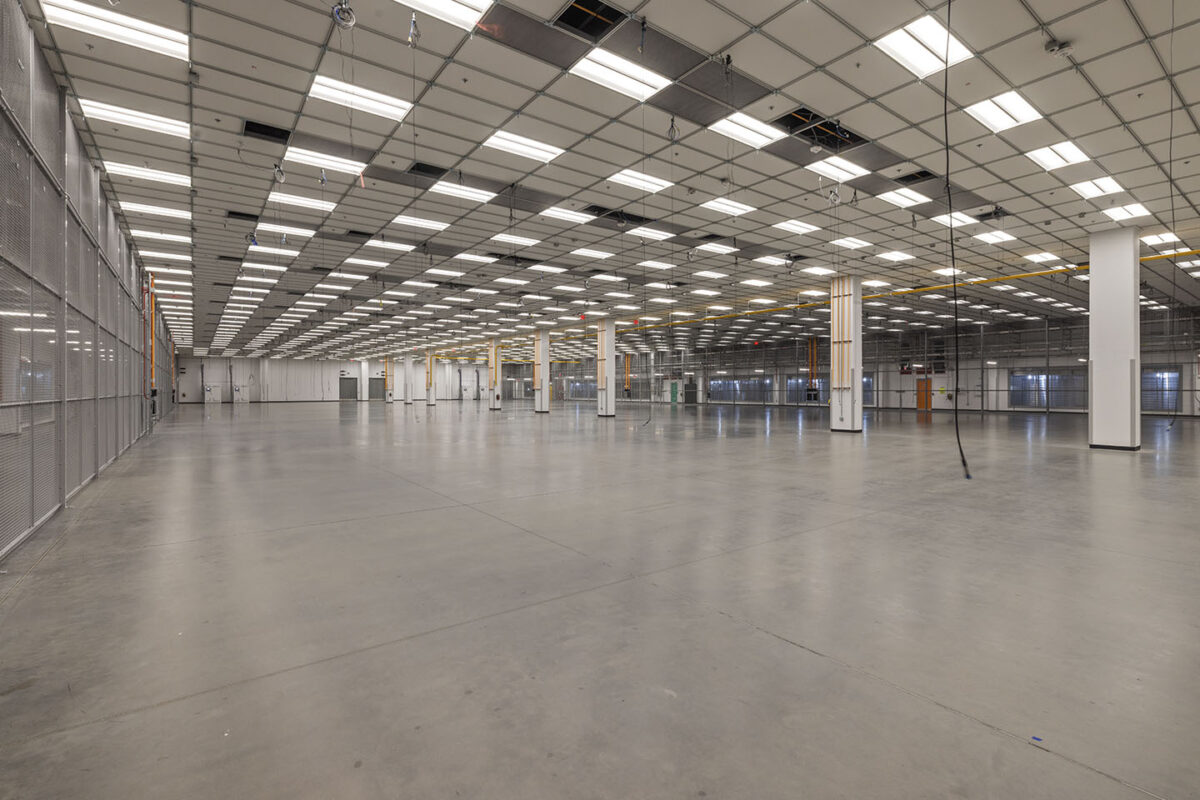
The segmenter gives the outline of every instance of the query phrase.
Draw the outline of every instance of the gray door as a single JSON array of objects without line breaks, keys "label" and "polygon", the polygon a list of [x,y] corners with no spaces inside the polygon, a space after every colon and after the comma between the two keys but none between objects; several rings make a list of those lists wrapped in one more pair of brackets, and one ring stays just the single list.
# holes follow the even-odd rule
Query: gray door
[{"label": "gray door", "polygon": [[369,380],[369,400],[381,400],[385,399],[385,379],[381,377],[371,377]]},{"label": "gray door", "polygon": [[339,400],[358,400],[358,379],[353,377],[340,377],[339,386]]}]

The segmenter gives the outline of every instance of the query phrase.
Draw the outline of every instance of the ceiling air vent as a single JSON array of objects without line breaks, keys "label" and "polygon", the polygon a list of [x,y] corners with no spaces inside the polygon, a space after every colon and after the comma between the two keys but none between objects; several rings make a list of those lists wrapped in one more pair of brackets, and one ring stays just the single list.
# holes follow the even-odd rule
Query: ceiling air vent
[{"label": "ceiling air vent", "polygon": [[254,138],[286,145],[290,139],[291,131],[251,120],[244,120],[243,135]]},{"label": "ceiling air vent", "polygon": [[346,230],[346,237],[357,240],[366,241],[372,238],[372,234],[364,231],[354,230]]},{"label": "ceiling air vent", "polygon": [[450,170],[421,162],[415,162],[408,168],[408,173],[436,180],[442,178]]},{"label": "ceiling air vent", "polygon": [[635,227],[653,223],[655,220],[637,215],[626,211],[615,210],[597,205],[590,205],[582,210],[583,212],[597,217],[607,217],[618,222],[622,221]]},{"label": "ceiling air vent", "polygon": [[775,121],[776,125],[781,126],[791,134],[831,151],[836,152],[866,143],[867,140],[857,134],[842,127],[838,122],[828,119],[805,107],[800,107]]},{"label": "ceiling air vent", "polygon": [[1008,216],[1008,212],[1000,206],[995,206],[994,208],[987,212],[974,215],[979,222],[998,220]]},{"label": "ceiling air vent", "polygon": [[933,173],[927,170],[918,170],[909,174],[897,177],[894,180],[904,185],[910,185],[926,181],[936,177]]},{"label": "ceiling air vent", "polygon": [[240,257],[231,256],[225,255],[221,255],[217,257],[217,261],[223,261],[239,263],[240,264],[244,259]]},{"label": "ceiling air vent", "polygon": [[231,210],[227,210],[226,215],[228,219],[252,222],[259,222],[259,215]]},{"label": "ceiling air vent", "polygon": [[562,14],[555,20],[554,25],[588,39],[593,42],[597,42],[612,30],[625,17],[624,13],[598,0],[572,0]]}]

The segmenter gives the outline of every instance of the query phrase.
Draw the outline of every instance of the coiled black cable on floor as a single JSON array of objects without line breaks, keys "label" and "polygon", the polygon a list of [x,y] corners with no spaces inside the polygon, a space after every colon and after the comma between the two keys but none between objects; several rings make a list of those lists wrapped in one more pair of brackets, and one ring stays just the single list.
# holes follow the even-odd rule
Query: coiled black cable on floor
[{"label": "coiled black cable on floor", "polygon": [[948,122],[949,109],[948,90],[950,65],[949,60],[952,0],[948,0],[946,8],[946,45],[944,53],[943,108],[944,147],[945,161],[945,191],[948,208],[948,232],[953,302],[954,373],[953,400],[953,416],[957,448],[963,470],[964,478],[968,480],[972,478],[962,442],[959,421],[960,338],[959,301],[957,288],[959,284],[954,237],[953,201],[950,177],[951,173],[951,153]]}]

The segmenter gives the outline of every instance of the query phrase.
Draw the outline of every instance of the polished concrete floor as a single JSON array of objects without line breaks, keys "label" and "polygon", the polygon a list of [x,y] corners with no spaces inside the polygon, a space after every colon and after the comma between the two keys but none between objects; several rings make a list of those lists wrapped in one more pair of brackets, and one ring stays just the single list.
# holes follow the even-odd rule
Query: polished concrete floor
[{"label": "polished concrete floor", "polygon": [[964,415],[963,434],[975,480],[961,479],[949,416],[889,412],[870,418],[866,435],[830,434],[820,410],[621,408],[617,419],[598,420],[590,403],[535,416],[527,405],[489,413],[473,402],[435,407],[348,403],[183,407],[97,479],[0,570],[0,798],[713,798],[1198,798],[1200,783],[1200,420],[1146,420],[1143,452],[1089,451],[1083,416]]}]

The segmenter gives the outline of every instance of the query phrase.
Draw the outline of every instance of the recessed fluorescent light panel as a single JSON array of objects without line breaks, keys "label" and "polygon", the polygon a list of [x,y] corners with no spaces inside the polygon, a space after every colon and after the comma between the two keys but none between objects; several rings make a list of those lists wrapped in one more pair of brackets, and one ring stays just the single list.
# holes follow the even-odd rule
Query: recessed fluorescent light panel
[{"label": "recessed fluorescent light panel", "polygon": [[816,266],[804,268],[801,271],[806,273],[820,276],[824,276],[834,274],[835,270],[826,267]]},{"label": "recessed fluorescent light panel", "polygon": [[715,198],[701,204],[701,207],[720,213],[732,216],[740,216],[744,214],[756,210],[752,207],[726,198]]},{"label": "recessed fluorescent light panel", "polygon": [[155,182],[187,187],[191,185],[190,179],[188,175],[147,168],[129,164],[104,161],[104,168],[109,174]]},{"label": "recessed fluorescent light panel", "polygon": [[753,259],[757,263],[761,263],[770,266],[784,266],[788,263],[786,259],[775,256],[764,256]]},{"label": "recessed fluorescent light panel", "polygon": [[581,224],[590,222],[594,220],[595,216],[584,213],[558,207],[550,207],[539,213],[539,215],[553,218],[569,222]]},{"label": "recessed fluorescent light panel", "polygon": [[836,182],[843,182],[869,174],[869,171],[849,161],[838,156],[832,156],[804,167]]},{"label": "recessed fluorescent light panel", "polygon": [[637,236],[641,238],[658,241],[666,240],[673,237],[674,234],[645,226],[641,226],[626,231],[627,234]]},{"label": "recessed fluorescent light panel", "polygon": [[978,222],[975,218],[960,212],[953,212],[952,214],[940,215],[931,218],[932,221],[945,226],[953,228]]},{"label": "recessed fluorescent light panel", "polygon": [[737,252],[738,248],[711,242],[697,246],[696,249],[701,251],[714,253],[721,255],[725,255]]},{"label": "recessed fluorescent light panel", "polygon": [[910,254],[899,251],[891,251],[885,253],[879,254],[878,257],[889,261],[896,262],[913,259],[915,257]]},{"label": "recessed fluorescent light panel", "polygon": [[736,140],[756,149],[784,138],[786,134],[775,127],[740,112],[735,112],[729,116],[709,126],[710,130]]},{"label": "recessed fluorescent light panel", "polygon": [[370,239],[365,244],[366,246],[403,252],[410,252],[416,248],[412,245],[402,243],[388,241],[380,239]]},{"label": "recessed fluorescent light panel", "polygon": [[989,244],[998,244],[1003,242],[1015,240],[1015,237],[1003,231],[990,231],[973,236],[973,238]]},{"label": "recessed fluorescent light panel", "polygon": [[329,155],[297,147],[289,147],[283,156],[284,160],[344,174],[360,175],[366,167],[366,163]]},{"label": "recessed fluorescent light panel", "polygon": [[400,214],[391,221],[395,224],[424,229],[439,231],[445,230],[451,224],[438,221],[421,218],[405,214]]},{"label": "recessed fluorescent light panel", "polygon": [[1014,90],[966,107],[965,111],[993,132],[1000,132],[1042,118],[1041,114]]},{"label": "recessed fluorescent light panel", "polygon": [[878,40],[874,44],[919,78],[924,78],[947,67],[971,58],[971,52],[935,18],[927,15]]},{"label": "recessed fluorescent light panel", "polygon": [[185,244],[191,244],[191,240],[190,236],[175,234],[168,234],[154,231],[134,229],[129,232],[133,237]]},{"label": "recessed fluorescent light panel", "polygon": [[539,244],[540,240],[503,233],[492,236],[491,240],[523,247],[533,246]]},{"label": "recessed fluorescent light panel", "polygon": [[256,231],[263,231],[269,233],[277,233],[283,235],[290,235],[308,239],[316,234],[314,230],[292,226],[260,222],[256,227]]},{"label": "recessed fluorescent light panel", "polygon": [[502,131],[498,131],[483,142],[483,146],[504,151],[516,155],[546,163],[563,154],[563,149],[539,142],[535,140]]},{"label": "recessed fluorescent light panel", "polygon": [[402,0],[404,5],[467,31],[472,31],[485,11],[492,5],[492,0]]},{"label": "recessed fluorescent light panel", "polygon": [[185,122],[90,100],[80,98],[79,102],[85,116],[90,120],[106,121],[131,127],[181,138],[190,138],[190,126]]},{"label": "recessed fluorescent light panel", "polygon": [[571,68],[570,73],[640,101],[644,101],[671,83],[669,79],[601,48],[595,48]]},{"label": "recessed fluorescent light panel", "polygon": [[796,220],[786,220],[786,221],[774,224],[772,227],[778,228],[797,235],[802,235],[814,232],[820,230],[820,227]]},{"label": "recessed fluorescent light panel", "polygon": [[1141,241],[1145,244],[1152,247],[1158,247],[1167,244],[1180,241],[1179,237],[1169,231],[1161,234],[1142,236]]},{"label": "recessed fluorescent light panel", "polygon": [[1115,193],[1122,191],[1122,187],[1111,177],[1104,177],[1091,180],[1085,181],[1071,185],[1071,188],[1083,198],[1089,199]]},{"label": "recessed fluorescent light panel", "polygon": [[1026,156],[1043,168],[1048,171],[1072,164],[1081,163],[1090,159],[1075,145],[1067,140],[1058,144],[1042,148],[1026,153]]},{"label": "recessed fluorescent light panel", "polygon": [[669,182],[637,171],[625,169],[610,177],[613,182],[639,189],[651,193],[656,193],[673,185]]},{"label": "recessed fluorescent light panel", "polygon": [[183,61],[190,61],[188,36],[183,33],[94,5],[73,0],[43,0],[41,5],[47,23],[58,25]]},{"label": "recessed fluorescent light panel", "polygon": [[580,248],[569,252],[571,254],[586,258],[599,259],[606,259],[612,256],[613,253],[586,248]]},{"label": "recessed fluorescent light panel", "polygon": [[346,83],[323,76],[316,76],[309,96],[334,103],[355,110],[398,121],[402,121],[411,109],[413,104],[403,100]]},{"label": "recessed fluorescent light panel", "polygon": [[191,220],[191,212],[186,210],[170,208],[138,203],[132,203],[122,202],[120,205],[122,211],[128,214],[140,214],[187,220]]},{"label": "recessed fluorescent light panel", "polygon": [[322,211],[327,213],[333,211],[336,207],[336,203],[272,191],[268,197],[268,202],[294,206],[308,209]]},{"label": "recessed fluorescent light panel", "polygon": [[1122,221],[1143,216],[1147,216],[1151,213],[1141,204],[1130,204],[1125,206],[1108,209],[1102,211],[1114,221]]},{"label": "recessed fluorescent light panel", "polygon": [[830,244],[847,249],[857,249],[868,246],[868,242],[852,237],[845,237],[832,241]]},{"label": "recessed fluorescent light panel", "polygon": [[931,198],[907,188],[902,188],[877,195],[879,199],[902,208],[905,208],[929,202],[931,202]]},{"label": "recessed fluorescent light panel", "polygon": [[488,202],[495,197],[495,193],[445,181],[438,181],[428,189],[430,191],[482,203]]}]

